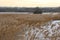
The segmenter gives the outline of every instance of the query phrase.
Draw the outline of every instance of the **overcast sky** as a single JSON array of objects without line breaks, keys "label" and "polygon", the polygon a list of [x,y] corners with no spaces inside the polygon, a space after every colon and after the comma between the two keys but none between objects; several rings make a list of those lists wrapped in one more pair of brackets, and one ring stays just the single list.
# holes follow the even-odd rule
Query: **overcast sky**
[{"label": "overcast sky", "polygon": [[56,7],[60,6],[60,0],[0,0],[0,6],[5,7],[3,6],[10,7],[38,7],[36,6],[41,7]]}]

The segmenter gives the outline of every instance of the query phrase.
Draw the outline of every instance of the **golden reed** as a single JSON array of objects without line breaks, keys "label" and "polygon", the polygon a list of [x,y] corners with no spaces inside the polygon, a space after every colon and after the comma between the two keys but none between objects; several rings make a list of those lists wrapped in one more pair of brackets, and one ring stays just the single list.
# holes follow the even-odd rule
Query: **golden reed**
[{"label": "golden reed", "polygon": [[[20,38],[16,35],[20,33],[22,35],[24,35],[24,30],[23,29],[27,27],[27,26],[32,27],[31,25],[35,26],[36,27],[37,27],[51,20],[60,20],[60,14],[53,15],[51,14],[31,14],[33,15],[27,14],[0,14],[0,40],[18,40]],[[21,35],[20,40],[24,40],[24,39]],[[34,40],[32,38],[29,40]],[[53,40],[53,39],[52,38],[52,40]]]}]

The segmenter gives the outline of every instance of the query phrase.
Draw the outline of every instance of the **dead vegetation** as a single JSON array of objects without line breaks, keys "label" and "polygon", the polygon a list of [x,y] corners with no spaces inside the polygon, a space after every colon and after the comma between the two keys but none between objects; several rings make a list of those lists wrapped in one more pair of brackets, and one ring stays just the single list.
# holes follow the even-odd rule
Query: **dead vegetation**
[{"label": "dead vegetation", "polygon": [[[36,26],[34,27],[38,27],[43,24],[51,20],[58,20],[56,19],[60,20],[60,14],[55,15],[47,14],[32,14],[34,15],[26,14],[18,14],[20,15],[16,14],[0,14],[0,40],[16,40],[21,39],[19,40],[24,40],[24,37],[20,36],[22,37],[17,37],[17,33],[18,35],[19,33],[24,36],[25,32],[24,28],[28,27],[26,26],[33,27],[30,25]],[[32,38],[31,40],[33,40]],[[52,38],[52,40],[53,40],[53,39]]]}]

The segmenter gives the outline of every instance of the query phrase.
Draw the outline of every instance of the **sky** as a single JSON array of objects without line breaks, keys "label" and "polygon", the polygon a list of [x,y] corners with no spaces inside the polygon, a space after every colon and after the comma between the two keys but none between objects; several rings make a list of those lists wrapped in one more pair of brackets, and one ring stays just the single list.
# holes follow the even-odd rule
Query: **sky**
[{"label": "sky", "polygon": [[0,0],[0,7],[59,7],[60,5],[60,0]]}]

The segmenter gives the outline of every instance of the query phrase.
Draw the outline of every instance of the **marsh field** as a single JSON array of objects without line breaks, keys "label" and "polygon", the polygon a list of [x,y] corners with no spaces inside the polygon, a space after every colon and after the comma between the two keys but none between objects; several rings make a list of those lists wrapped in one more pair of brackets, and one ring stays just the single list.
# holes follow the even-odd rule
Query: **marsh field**
[{"label": "marsh field", "polygon": [[[49,14],[32,14],[24,13],[26,14],[16,13],[14,11],[12,15],[12,12],[0,12],[0,40],[60,40],[60,22],[56,23],[51,23],[55,21],[53,20],[60,20],[60,14],[59,13]],[[51,27],[51,28],[50,29],[50,27]]]}]

